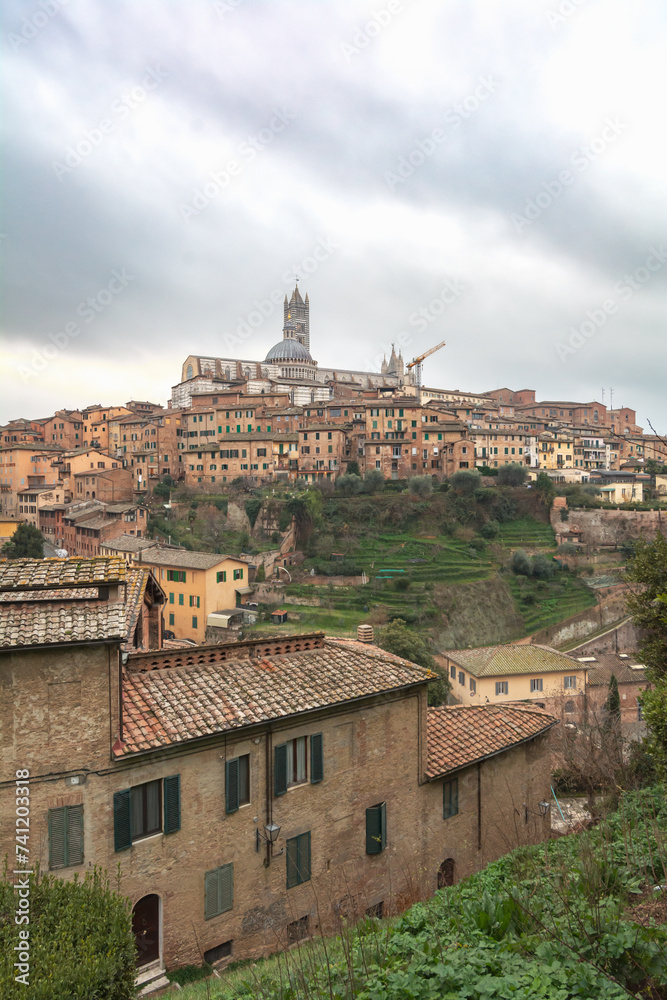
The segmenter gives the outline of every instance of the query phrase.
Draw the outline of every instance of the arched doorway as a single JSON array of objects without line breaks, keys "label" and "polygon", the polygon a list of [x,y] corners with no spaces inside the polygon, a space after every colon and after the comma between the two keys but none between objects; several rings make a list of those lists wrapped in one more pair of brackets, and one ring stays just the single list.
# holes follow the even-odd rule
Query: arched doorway
[{"label": "arched doorway", "polygon": [[437,875],[437,888],[440,889],[454,885],[455,869],[455,861],[451,858],[446,858],[439,867]]},{"label": "arched doorway", "polygon": [[137,966],[138,968],[160,959],[160,900],[158,895],[151,894],[141,898],[135,905],[132,912],[132,927],[136,942],[137,952]]}]

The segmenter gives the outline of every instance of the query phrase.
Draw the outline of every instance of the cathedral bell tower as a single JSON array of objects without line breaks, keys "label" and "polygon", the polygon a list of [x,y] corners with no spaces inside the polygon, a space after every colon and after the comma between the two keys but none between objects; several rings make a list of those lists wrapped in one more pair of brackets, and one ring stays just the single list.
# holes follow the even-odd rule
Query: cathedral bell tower
[{"label": "cathedral bell tower", "polygon": [[291,320],[296,332],[292,335],[309,351],[310,347],[309,330],[309,299],[307,293],[304,301],[299,291],[298,278],[290,300],[285,295],[284,304],[284,327]]}]

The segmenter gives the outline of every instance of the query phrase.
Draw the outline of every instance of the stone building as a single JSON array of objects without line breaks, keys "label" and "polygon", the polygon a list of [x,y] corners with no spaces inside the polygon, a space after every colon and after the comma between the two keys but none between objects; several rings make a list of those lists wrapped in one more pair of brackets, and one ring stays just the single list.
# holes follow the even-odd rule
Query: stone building
[{"label": "stone building", "polygon": [[[427,709],[428,671],[374,647],[348,640],[327,639],[320,633],[207,647],[128,653],[128,607],[137,601],[120,597],[132,575],[147,572],[113,559],[23,563],[19,586],[30,588],[31,600],[16,594],[17,569],[0,562],[0,592],[11,604],[0,603],[0,682],[6,695],[0,707],[1,765],[0,853],[10,849],[14,832],[9,805],[17,766],[30,769],[31,859],[69,879],[92,863],[121,872],[121,890],[131,899],[142,981],[158,978],[164,968],[186,963],[265,955],[304,937],[338,930],[342,917],[391,913],[474,871],[517,845],[538,842],[548,837],[549,731],[557,720],[537,709],[504,706]],[[153,583],[150,600],[160,607],[165,594]],[[83,602],[72,590],[97,591]]]}]

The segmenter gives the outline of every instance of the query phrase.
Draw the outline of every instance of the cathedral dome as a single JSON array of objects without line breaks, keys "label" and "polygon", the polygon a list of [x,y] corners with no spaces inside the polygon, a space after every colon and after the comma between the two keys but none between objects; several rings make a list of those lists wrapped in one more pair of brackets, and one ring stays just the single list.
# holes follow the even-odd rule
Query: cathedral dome
[{"label": "cathedral dome", "polygon": [[269,351],[265,359],[265,362],[279,363],[283,361],[300,361],[314,363],[308,349],[295,339],[287,338],[274,345]]}]

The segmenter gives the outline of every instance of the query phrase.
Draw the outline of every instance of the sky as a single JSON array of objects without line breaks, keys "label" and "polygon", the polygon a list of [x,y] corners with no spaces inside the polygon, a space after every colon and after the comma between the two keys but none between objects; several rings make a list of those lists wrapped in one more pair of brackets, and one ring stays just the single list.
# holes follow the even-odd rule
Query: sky
[{"label": "sky", "polygon": [[424,363],[424,385],[479,392],[501,387],[536,389],[538,399],[595,400],[636,409],[638,423],[667,435],[664,365],[667,268],[664,69],[667,29],[662,0],[302,0],[113,0],[4,0],[1,33],[3,77],[0,420],[47,416],[57,409],[123,403],[132,398],[165,403],[188,354],[261,359],[282,334],[282,297],[297,277],[310,299],[311,354],[322,365],[371,370],[396,343],[406,361],[444,339],[447,345]]}]

